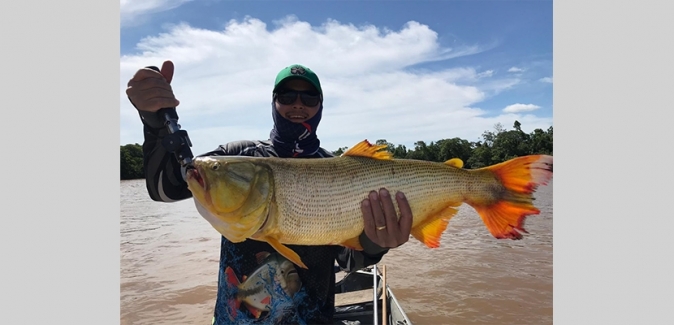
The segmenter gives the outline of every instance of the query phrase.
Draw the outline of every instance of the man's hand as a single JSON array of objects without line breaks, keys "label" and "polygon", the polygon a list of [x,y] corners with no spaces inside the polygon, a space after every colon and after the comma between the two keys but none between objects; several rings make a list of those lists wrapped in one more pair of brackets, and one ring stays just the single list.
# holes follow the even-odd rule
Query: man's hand
[{"label": "man's hand", "polygon": [[407,200],[402,192],[397,192],[396,199],[400,212],[400,219],[398,219],[389,191],[383,188],[378,191],[380,192],[373,191],[369,193],[369,197],[361,202],[361,209],[364,219],[364,231],[368,238],[373,242],[383,248],[396,248],[409,240],[413,217],[411,209]]},{"label": "man's hand", "polygon": [[139,69],[129,81],[127,85],[126,93],[130,100],[138,110],[151,112],[155,112],[166,107],[175,107],[179,105],[179,101],[174,96],[170,83],[172,79],[174,71],[174,64],[170,61],[165,61],[162,66],[160,72],[147,68]]}]

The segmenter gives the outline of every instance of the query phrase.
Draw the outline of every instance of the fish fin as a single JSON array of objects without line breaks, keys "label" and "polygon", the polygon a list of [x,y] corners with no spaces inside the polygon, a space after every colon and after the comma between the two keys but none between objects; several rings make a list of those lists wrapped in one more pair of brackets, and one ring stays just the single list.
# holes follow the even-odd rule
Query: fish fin
[{"label": "fish fin", "polygon": [[263,251],[261,252],[257,252],[259,253],[255,254],[257,263],[258,265],[263,263],[266,258],[271,255],[269,252]]},{"label": "fish fin", "polygon": [[230,300],[229,299],[228,304],[230,309],[231,317],[236,318],[240,307],[241,301],[235,298]]},{"label": "fish fin", "polygon": [[533,193],[539,185],[546,185],[553,175],[552,171],[553,161],[553,157],[548,155],[529,155],[515,158],[505,162],[483,168],[492,171],[500,180],[505,187],[512,191],[529,194]]},{"label": "fish fin", "polygon": [[462,160],[458,158],[453,158],[444,162],[444,164],[450,166],[458,168],[463,168],[464,164]]},{"label": "fish fin", "polygon": [[[234,271],[231,267],[228,266],[225,270],[226,281],[229,283],[234,285],[238,287],[240,284],[240,282],[237,277]],[[237,298],[235,298],[228,301],[228,304],[231,310],[232,316],[235,318],[240,307],[241,301]]]},{"label": "fish fin", "polygon": [[257,240],[265,241],[271,245],[278,253],[290,261],[299,266],[305,269],[309,269],[301,260],[298,254],[286,246],[279,242],[276,238],[268,237],[264,237]]},{"label": "fish fin", "polygon": [[259,319],[259,318],[262,313],[262,311],[252,306],[246,304],[246,306],[248,310],[252,315],[255,319]]},{"label": "fish fin", "polygon": [[225,270],[225,272],[226,278],[228,283],[238,286],[240,283],[240,282],[234,271],[231,267],[228,266]]},{"label": "fish fin", "polygon": [[479,214],[488,229],[493,236],[500,239],[522,239],[522,233],[528,233],[524,228],[524,221],[526,216],[541,213],[538,209],[533,206],[533,193],[539,185],[546,185],[552,176],[553,157],[548,155],[530,155],[512,159],[502,163],[483,168],[492,172],[500,181],[506,190],[502,193],[498,201],[489,205],[483,205],[477,204],[473,206]]},{"label": "fish fin", "polygon": [[271,298],[268,294],[258,302],[264,305],[265,305],[264,309],[258,309],[258,308],[251,305],[246,304],[248,311],[252,314],[254,318],[259,319],[263,312],[272,310],[270,306],[271,302]]},{"label": "fish fin", "polygon": [[366,140],[363,140],[346,151],[340,156],[357,156],[370,158],[384,160],[389,160],[393,159],[393,155],[389,152],[381,149],[387,148],[387,145],[373,145]]},{"label": "fish fin", "polygon": [[442,234],[446,229],[449,221],[459,210],[453,204],[438,212],[437,217],[430,217],[425,221],[411,229],[411,235],[418,240],[430,248],[437,248],[440,244],[440,238]]},{"label": "fish fin", "polygon": [[360,242],[359,237],[355,237],[347,240],[346,241],[341,243],[342,246],[352,249],[360,251],[364,250]]}]

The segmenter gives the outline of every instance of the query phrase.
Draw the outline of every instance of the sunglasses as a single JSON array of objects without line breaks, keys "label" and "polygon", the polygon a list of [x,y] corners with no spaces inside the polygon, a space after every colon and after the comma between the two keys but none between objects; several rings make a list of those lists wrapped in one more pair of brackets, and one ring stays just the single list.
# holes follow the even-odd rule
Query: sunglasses
[{"label": "sunglasses", "polygon": [[306,106],[312,107],[318,105],[320,102],[321,98],[319,93],[314,91],[305,91],[285,90],[281,90],[274,94],[274,99],[280,103],[280,104],[287,105],[293,104],[296,100],[298,95],[299,95],[302,103]]}]

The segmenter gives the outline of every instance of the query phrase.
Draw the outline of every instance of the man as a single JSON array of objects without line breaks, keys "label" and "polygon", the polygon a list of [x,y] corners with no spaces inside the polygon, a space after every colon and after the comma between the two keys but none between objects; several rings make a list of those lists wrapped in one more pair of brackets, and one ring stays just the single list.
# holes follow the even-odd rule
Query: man
[{"label": "man", "polygon": [[[287,245],[307,263],[308,269],[298,268],[275,252],[267,243],[251,240],[233,244],[222,236],[217,298],[213,320],[214,324],[237,324],[260,321],[267,323],[302,323],[306,324],[331,323],[334,310],[335,260],[344,269],[351,271],[377,263],[389,249],[400,246],[409,239],[412,217],[410,206],[401,192],[395,196],[401,212],[397,218],[390,194],[384,189],[370,192],[361,205],[365,228],[360,240],[364,250],[357,251],[339,246],[303,246]],[[267,141],[244,140],[227,143],[204,155],[235,155],[292,158],[324,158],[334,156],[321,147],[316,132],[323,111],[323,93],[318,76],[310,69],[301,65],[292,65],[281,70],[277,75],[272,93],[272,114],[274,126]],[[184,170],[172,154],[164,148],[161,141],[168,133],[163,120],[157,113],[160,108],[179,106],[170,86],[174,69],[172,61],[165,61],[160,71],[144,68],[138,70],[128,83],[127,95],[140,114],[144,127],[143,153],[147,189],[150,196],[155,201],[170,202],[190,198],[191,194],[184,180]]]}]

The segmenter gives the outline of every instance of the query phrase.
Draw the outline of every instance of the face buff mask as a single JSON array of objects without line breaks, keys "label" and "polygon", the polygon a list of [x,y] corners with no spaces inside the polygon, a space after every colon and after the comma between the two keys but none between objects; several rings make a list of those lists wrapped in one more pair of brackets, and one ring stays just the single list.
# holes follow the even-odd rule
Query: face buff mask
[{"label": "face buff mask", "polygon": [[274,127],[270,133],[270,138],[279,157],[297,157],[310,156],[314,154],[319,150],[320,142],[316,135],[316,131],[321,118],[323,106],[322,102],[316,115],[310,119],[302,123],[295,123],[288,120],[281,116],[276,109],[272,100],[272,114],[274,123]]}]

